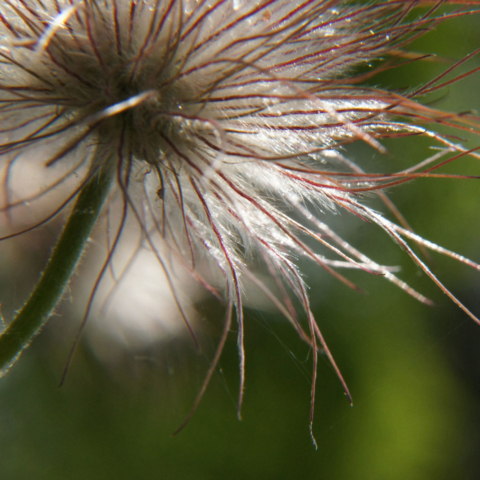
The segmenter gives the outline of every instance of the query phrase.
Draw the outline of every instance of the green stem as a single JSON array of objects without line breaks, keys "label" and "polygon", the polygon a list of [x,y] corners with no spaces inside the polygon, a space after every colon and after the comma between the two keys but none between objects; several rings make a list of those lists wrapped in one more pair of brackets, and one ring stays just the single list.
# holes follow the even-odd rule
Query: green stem
[{"label": "green stem", "polygon": [[109,192],[113,176],[113,172],[109,169],[101,170],[92,177],[82,189],[70,216],[42,274],[40,279],[30,297],[14,319],[0,336],[0,376],[4,374],[16,360],[34,337],[46,323],[61,299],[77,266],[78,262],[86,248],[86,244]]}]

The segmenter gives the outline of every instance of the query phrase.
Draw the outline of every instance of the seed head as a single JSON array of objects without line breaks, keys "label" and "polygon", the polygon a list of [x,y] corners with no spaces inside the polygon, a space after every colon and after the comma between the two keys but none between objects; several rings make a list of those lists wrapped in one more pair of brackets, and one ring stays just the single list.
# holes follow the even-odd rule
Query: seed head
[{"label": "seed head", "polygon": [[[239,406],[243,395],[245,364],[241,285],[252,281],[272,301],[314,351],[326,354],[341,377],[311,312],[305,284],[295,261],[305,256],[349,286],[358,288],[338,271],[342,268],[354,268],[381,275],[419,300],[430,302],[395,275],[393,270],[367,257],[339,236],[325,223],[322,211],[345,211],[383,228],[441,288],[471,317],[478,320],[444,287],[406,241],[449,255],[480,270],[479,266],[414,234],[386,197],[384,189],[419,177],[436,176],[435,169],[463,155],[475,153],[436,133],[428,124],[447,125],[478,132],[478,118],[441,112],[417,103],[414,98],[444,86],[443,76],[414,91],[403,94],[360,85],[374,73],[359,69],[376,58],[390,56],[390,66],[404,60],[402,46],[439,22],[466,13],[464,8],[436,18],[441,1],[413,21],[407,19],[418,2],[389,1],[357,5],[336,0],[213,0],[4,0],[0,7],[0,156],[4,173],[2,215],[13,218],[18,207],[48,195],[61,184],[73,185],[61,203],[45,221],[58,213],[101,170],[113,170],[123,209],[99,282],[111,261],[129,216],[140,226],[144,242],[155,254],[170,280],[172,264],[180,264],[216,296],[221,282],[227,305],[225,328],[206,383],[216,365],[228,333],[233,309],[237,314],[241,380]],[[370,174],[344,156],[341,146],[361,140],[383,154],[382,138],[427,135],[442,146],[438,154],[397,174]],[[42,167],[50,176],[35,192],[17,194],[12,180],[15,170],[25,165]],[[399,226],[383,217],[364,201],[367,194],[377,192],[399,220]],[[253,274],[254,262],[267,268],[276,286],[276,293]],[[315,387],[315,372],[312,389],[312,419]],[[320,255],[312,240],[326,252]],[[301,322],[302,314],[307,316],[306,329]],[[210,270],[199,267],[206,259]],[[303,313],[293,306],[299,300]]]}]

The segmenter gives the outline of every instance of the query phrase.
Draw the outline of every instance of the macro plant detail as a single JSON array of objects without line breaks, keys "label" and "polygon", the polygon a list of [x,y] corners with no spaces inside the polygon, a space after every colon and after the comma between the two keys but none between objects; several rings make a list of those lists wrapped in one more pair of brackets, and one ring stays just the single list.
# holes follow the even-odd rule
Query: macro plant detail
[{"label": "macro plant detail", "polygon": [[[236,313],[240,367],[239,415],[245,380],[243,284],[253,281],[314,351],[311,401],[312,423],[318,353],[326,355],[349,393],[310,309],[306,284],[295,262],[306,257],[351,288],[360,289],[340,271],[357,268],[385,278],[425,304],[431,301],[405,283],[394,270],[364,255],[323,221],[322,211],[345,211],[383,229],[462,310],[479,324],[479,320],[437,278],[413,248],[414,244],[452,257],[480,271],[480,265],[416,235],[384,193],[387,189],[423,177],[455,177],[436,170],[466,155],[477,157],[476,149],[436,132],[436,125],[479,133],[479,119],[471,114],[447,113],[417,102],[416,97],[441,89],[453,81],[446,78],[477,52],[447,68],[445,74],[412,91],[401,93],[361,85],[379,70],[423,58],[406,54],[402,49],[409,42],[444,20],[468,14],[477,2],[437,2],[418,15],[413,10],[420,2],[390,1],[365,5],[333,0],[284,1],[280,0],[4,0],[0,8],[0,149],[2,174],[0,210],[3,239],[12,238],[47,222],[74,203],[59,240],[33,294],[0,336],[0,363],[4,373],[48,319],[63,296],[96,221],[116,196],[121,200],[121,215],[110,235],[109,251],[92,291],[84,322],[99,283],[108,272],[129,218],[134,220],[142,232],[142,246],[152,250],[171,284],[180,312],[184,312],[174,285],[175,265],[186,270],[211,294],[226,300],[226,318],[219,346],[193,409],[201,398],[220,357]],[[382,154],[388,153],[381,139],[425,135],[439,146],[438,152],[408,169],[393,174],[369,173],[344,155],[343,146],[359,140]],[[16,211],[54,193],[65,184],[68,189],[51,213],[27,228],[15,226]],[[25,168],[36,168],[45,174],[32,191],[19,190],[16,179]],[[368,196],[377,193],[398,220],[395,224],[368,205]],[[273,287],[255,275],[252,265],[262,265],[271,275]],[[372,70],[359,69],[375,59],[389,56],[389,63]],[[444,4],[456,4],[450,13],[438,14]],[[195,342],[195,333],[186,314],[182,316]]]}]

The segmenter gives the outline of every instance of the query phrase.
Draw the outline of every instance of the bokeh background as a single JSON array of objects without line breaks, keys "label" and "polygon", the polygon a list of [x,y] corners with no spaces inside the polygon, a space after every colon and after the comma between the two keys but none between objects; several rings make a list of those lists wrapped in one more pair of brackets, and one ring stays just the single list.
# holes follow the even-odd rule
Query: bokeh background
[{"label": "bokeh background", "polygon": [[[235,332],[231,333],[223,355],[202,403],[186,428],[176,436],[171,435],[185,419],[202,384],[220,335],[224,307],[208,297],[196,301],[202,350],[196,351],[190,338],[171,335],[135,352],[124,349],[111,358],[93,347],[87,336],[82,340],[63,387],[58,384],[82,313],[65,305],[0,383],[0,479],[5,480],[36,479],[124,479],[147,478],[176,479],[286,479],[425,480],[480,479],[480,329],[444,296],[380,230],[344,215],[332,220],[355,246],[390,265],[402,265],[402,278],[436,301],[436,307],[426,307],[380,278],[358,271],[348,275],[368,293],[360,296],[307,263],[303,266],[317,319],[353,395],[355,406],[351,407],[327,361],[320,357],[314,430],[319,450],[313,448],[308,429],[311,376],[311,352],[287,323],[272,311],[246,308],[247,381],[241,422],[235,417],[238,388],[238,361]],[[423,179],[388,192],[418,234],[480,262],[480,188],[477,180]],[[480,46],[479,16],[452,20],[411,45],[410,51],[438,53],[438,60],[418,62],[377,76],[371,83],[393,88],[416,87]],[[51,249],[61,223],[51,223],[34,234],[0,246],[0,299],[6,320],[28,294]],[[395,171],[413,164],[432,153],[428,149],[434,142],[421,139],[386,141],[391,154],[384,157],[362,145],[352,145],[347,153],[369,171]],[[453,292],[479,316],[480,312],[480,273],[432,253],[432,268]],[[459,112],[480,109],[478,73],[424,100],[437,107]],[[466,157],[443,171],[480,175],[479,161]],[[81,269],[70,290],[74,299],[85,269]],[[465,65],[464,71],[480,65],[478,58]],[[480,138],[471,138],[467,146],[480,145]]]}]

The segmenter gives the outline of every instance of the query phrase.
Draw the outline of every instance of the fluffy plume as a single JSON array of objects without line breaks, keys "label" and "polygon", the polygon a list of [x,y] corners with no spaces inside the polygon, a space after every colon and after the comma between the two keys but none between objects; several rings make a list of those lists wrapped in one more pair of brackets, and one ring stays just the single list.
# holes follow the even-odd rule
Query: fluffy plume
[{"label": "fluffy plume", "polygon": [[[227,314],[222,339],[204,385],[212,374],[230,328],[232,313],[236,311],[241,378],[239,408],[242,400],[245,366],[241,284],[253,281],[278,308],[315,352],[324,352],[342,378],[310,310],[306,287],[295,261],[305,256],[346,284],[357,289],[339,270],[352,267],[382,276],[423,302],[429,301],[407,285],[389,269],[364,255],[336,234],[323,220],[322,210],[344,210],[384,229],[461,309],[478,321],[440,282],[406,241],[449,255],[479,270],[479,265],[427,241],[412,232],[385,195],[384,189],[419,177],[436,176],[435,169],[459,157],[475,153],[435,133],[428,124],[446,125],[478,132],[478,118],[449,114],[418,104],[413,98],[442,87],[447,81],[441,77],[405,95],[360,85],[373,73],[358,69],[373,59],[390,55],[392,63],[404,61],[402,47],[409,41],[447,18],[466,14],[464,8],[436,17],[441,0],[411,22],[411,11],[419,2],[391,1],[357,5],[334,0],[5,0],[0,5],[0,153],[3,170],[1,212],[5,226],[4,237],[17,235],[7,218],[14,219],[17,209],[49,195],[60,185],[68,185],[67,193],[44,223],[61,211],[100,170],[114,171],[115,191],[124,205],[100,279],[107,269],[129,217],[135,219],[143,233],[143,244],[150,248],[172,282],[172,265],[180,264],[208,290],[227,299]],[[381,138],[425,135],[440,144],[439,154],[396,174],[368,174],[342,154],[341,146],[359,140],[385,154]],[[45,173],[38,187],[20,195],[15,190],[16,169],[40,167]],[[392,223],[361,201],[370,192],[377,192],[398,217],[399,224]],[[251,265],[255,262],[269,270],[278,291],[273,292],[254,275]],[[313,355],[312,418],[317,354]],[[211,272],[198,267],[206,259]]]}]

